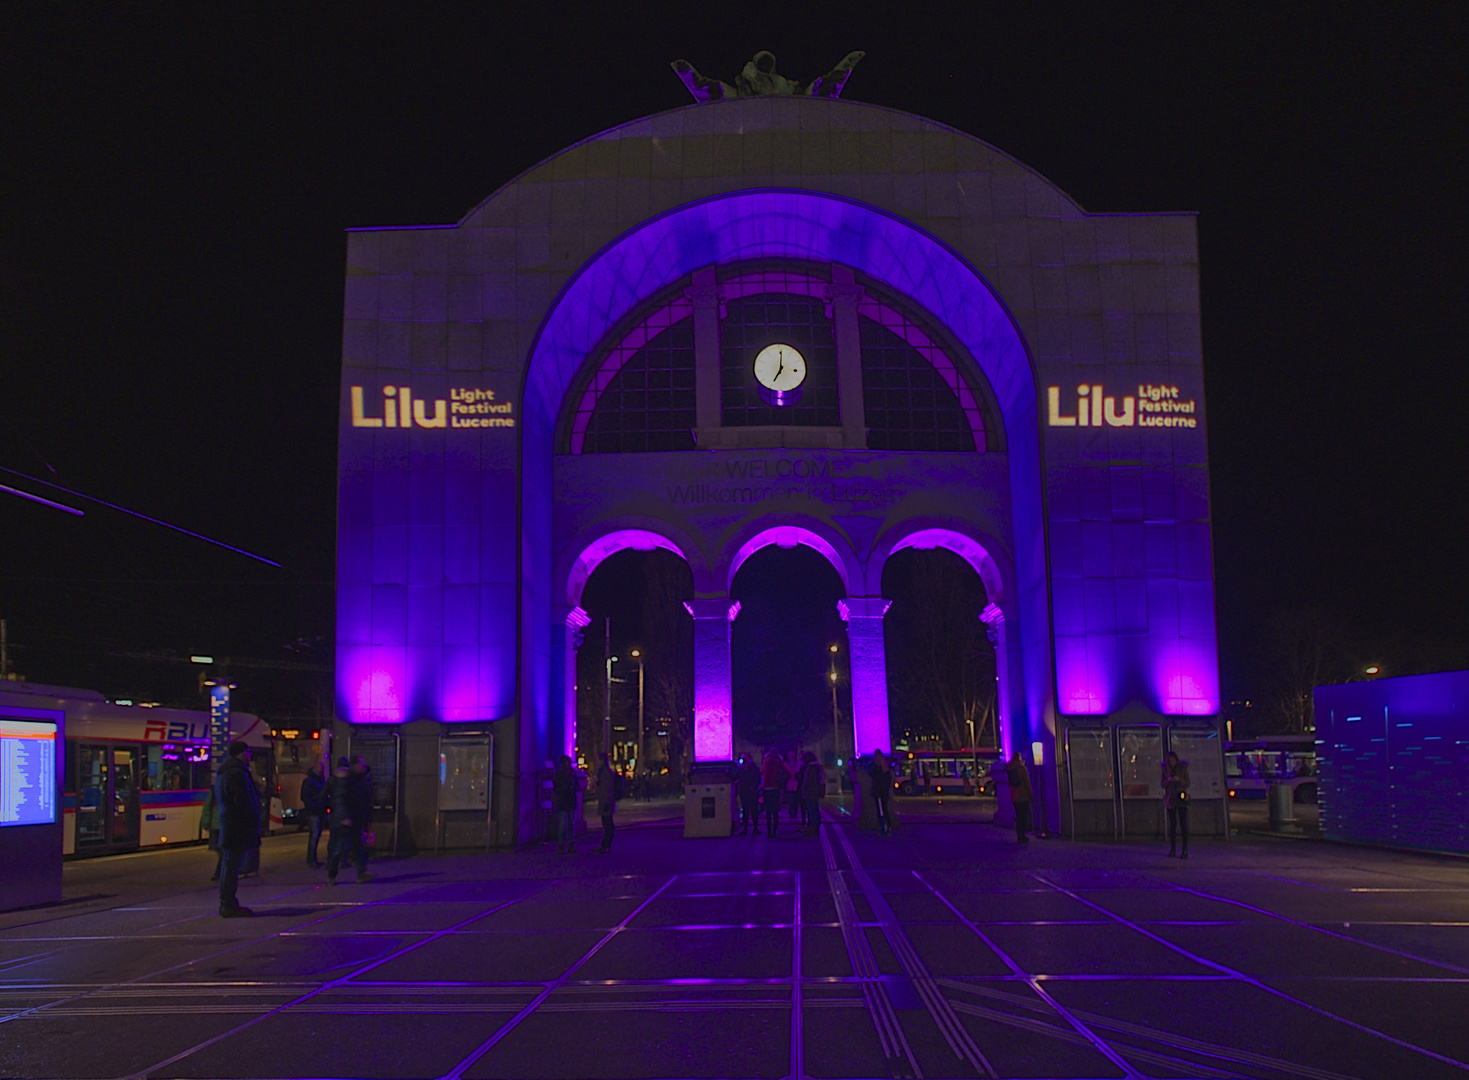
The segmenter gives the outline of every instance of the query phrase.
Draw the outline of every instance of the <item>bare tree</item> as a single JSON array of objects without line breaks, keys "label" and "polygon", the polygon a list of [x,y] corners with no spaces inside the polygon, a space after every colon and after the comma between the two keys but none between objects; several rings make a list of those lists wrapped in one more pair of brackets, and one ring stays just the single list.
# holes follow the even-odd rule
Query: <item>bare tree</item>
[{"label": "bare tree", "polygon": [[1344,682],[1363,677],[1361,650],[1346,626],[1333,616],[1316,610],[1288,610],[1277,613],[1264,640],[1268,653],[1267,665],[1272,691],[1269,702],[1276,726],[1286,732],[1303,733],[1314,729],[1313,693],[1315,686]]},{"label": "bare tree", "polygon": [[692,622],[682,602],[693,597],[692,577],[687,565],[668,552],[655,551],[648,555],[644,564],[645,579],[643,621],[645,639],[645,706],[646,714],[669,719],[668,766],[672,775],[682,775],[689,746],[692,705]]}]

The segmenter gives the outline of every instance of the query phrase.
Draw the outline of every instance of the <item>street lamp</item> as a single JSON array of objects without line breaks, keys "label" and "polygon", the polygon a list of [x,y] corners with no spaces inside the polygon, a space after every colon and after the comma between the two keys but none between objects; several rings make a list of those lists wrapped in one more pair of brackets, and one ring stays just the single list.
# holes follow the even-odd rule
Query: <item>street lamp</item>
[{"label": "street lamp", "polygon": [[602,749],[608,756],[609,764],[612,758],[611,749],[611,691],[613,679],[612,672],[612,665],[619,661],[618,657],[608,655],[605,661],[606,668],[604,725]]},{"label": "street lamp", "polygon": [[638,661],[638,739],[636,753],[636,767],[640,770],[643,766],[644,718],[644,672],[641,651],[633,648],[630,655]]}]

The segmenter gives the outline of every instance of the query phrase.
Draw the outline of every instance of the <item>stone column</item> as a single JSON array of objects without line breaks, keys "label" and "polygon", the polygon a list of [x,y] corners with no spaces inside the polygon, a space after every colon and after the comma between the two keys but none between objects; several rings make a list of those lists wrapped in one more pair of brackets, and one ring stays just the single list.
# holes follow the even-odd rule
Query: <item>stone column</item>
[{"label": "stone column", "polygon": [[865,411],[861,365],[860,330],[857,307],[862,292],[851,269],[843,266],[832,266],[831,313],[833,319],[837,362],[840,418],[843,430],[842,444],[845,449],[866,449]]},{"label": "stone column", "polygon": [[[712,267],[694,272],[692,285],[686,292],[694,307],[692,317],[694,338],[696,398],[696,431],[715,433],[722,425],[721,361],[719,333],[719,298],[715,271]],[[707,437],[700,440],[703,447],[709,441]]]},{"label": "stone column", "polygon": [[571,756],[575,762],[577,703],[577,653],[582,643],[584,630],[590,622],[590,616],[579,606],[563,608],[564,637],[562,691],[564,696],[562,712],[563,720],[562,745],[561,752]]},{"label": "stone column", "polygon": [[726,598],[687,601],[684,605],[693,619],[694,703],[694,762],[731,760],[733,755],[730,628],[740,609],[740,603]]},{"label": "stone column", "polygon": [[869,755],[876,749],[891,751],[891,732],[888,709],[883,618],[890,605],[890,599],[874,598],[849,598],[838,602],[838,609],[848,629],[853,713],[854,757]]}]

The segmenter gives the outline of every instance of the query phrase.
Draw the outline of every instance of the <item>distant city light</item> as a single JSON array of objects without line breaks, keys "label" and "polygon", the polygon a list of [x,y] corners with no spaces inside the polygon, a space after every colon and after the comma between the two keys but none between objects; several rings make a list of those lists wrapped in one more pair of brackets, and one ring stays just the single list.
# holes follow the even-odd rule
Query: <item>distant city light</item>
[{"label": "distant city light", "polygon": [[213,656],[205,655],[190,655],[189,660],[193,663],[207,665],[212,665],[215,661]]},{"label": "distant city light", "polygon": [[115,705],[130,706],[134,704],[133,699],[127,699],[119,698],[113,700]]}]

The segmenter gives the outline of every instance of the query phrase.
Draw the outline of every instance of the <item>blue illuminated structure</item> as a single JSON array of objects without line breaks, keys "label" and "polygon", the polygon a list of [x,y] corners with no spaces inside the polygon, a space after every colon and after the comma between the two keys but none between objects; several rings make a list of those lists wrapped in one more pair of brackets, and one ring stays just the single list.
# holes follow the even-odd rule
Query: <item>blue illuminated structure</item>
[{"label": "blue illuminated structure", "polygon": [[[976,569],[986,589],[983,618],[996,645],[1005,749],[1042,744],[1050,819],[1086,833],[1105,814],[1074,813],[1062,738],[1066,725],[1215,720],[1219,713],[1194,217],[1088,214],[1046,180],[976,139],[912,116],[841,100],[760,98],[696,105],[601,133],[520,176],[451,228],[354,230],[349,236],[341,416],[337,712],[353,734],[392,730],[409,745],[469,727],[494,731],[498,777],[492,843],[523,841],[537,829],[536,771],[575,743],[574,659],[587,576],[616,550],[664,548],[687,560],[694,580],[694,747],[699,761],[730,758],[738,725],[729,694],[730,587],[739,565],[764,546],[808,545],[832,563],[845,587],[857,751],[890,748],[881,580],[887,557],[908,547],[948,547]],[[815,334],[810,406],[743,420],[731,310],[750,334],[749,305],[768,302],[781,334]],[[405,823],[422,836],[433,807],[404,787]],[[606,431],[635,431],[616,453],[603,448]],[[965,453],[923,429],[964,432]]]},{"label": "blue illuminated structure", "polygon": [[1469,670],[1316,687],[1313,694],[1322,832],[1335,839],[1469,854]]}]

